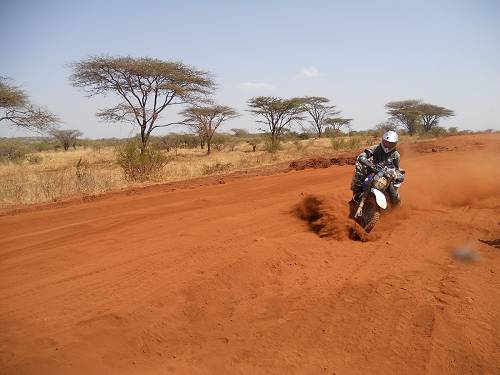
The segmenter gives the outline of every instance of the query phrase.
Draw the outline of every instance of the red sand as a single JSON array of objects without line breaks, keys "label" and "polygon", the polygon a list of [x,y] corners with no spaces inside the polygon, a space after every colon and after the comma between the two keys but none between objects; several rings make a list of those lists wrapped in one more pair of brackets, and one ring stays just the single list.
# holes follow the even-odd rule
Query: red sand
[{"label": "red sand", "polygon": [[[224,177],[225,184],[201,185],[197,182],[173,191],[170,185],[110,195],[91,202],[78,202],[0,217],[0,374],[424,374],[500,374],[500,250],[490,244],[498,243],[500,203],[500,137],[496,134],[454,137],[402,147],[403,165],[408,175],[402,190],[404,209],[382,217],[372,241],[363,242],[319,236],[293,210],[306,194],[348,200],[352,165],[278,173],[270,176]],[[465,245],[481,254],[478,262],[463,262],[452,257],[452,251]]]}]

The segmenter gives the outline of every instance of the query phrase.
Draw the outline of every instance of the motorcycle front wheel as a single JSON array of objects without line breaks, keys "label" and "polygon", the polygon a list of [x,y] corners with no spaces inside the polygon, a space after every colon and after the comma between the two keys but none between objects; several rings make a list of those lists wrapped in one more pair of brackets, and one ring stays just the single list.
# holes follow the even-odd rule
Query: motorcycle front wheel
[{"label": "motorcycle front wheel", "polygon": [[367,233],[371,232],[372,230],[379,220],[380,216],[380,212],[379,210],[374,196],[372,194],[366,198],[363,208],[361,219],[362,223],[361,224],[364,229]]}]

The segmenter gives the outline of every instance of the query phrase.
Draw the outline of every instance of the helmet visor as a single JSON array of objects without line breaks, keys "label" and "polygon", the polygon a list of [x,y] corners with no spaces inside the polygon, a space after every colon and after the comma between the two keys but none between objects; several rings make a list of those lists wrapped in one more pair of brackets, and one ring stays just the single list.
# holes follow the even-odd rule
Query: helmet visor
[{"label": "helmet visor", "polygon": [[396,148],[397,142],[390,142],[384,139],[382,141],[382,145],[387,152],[390,151],[391,151]]}]

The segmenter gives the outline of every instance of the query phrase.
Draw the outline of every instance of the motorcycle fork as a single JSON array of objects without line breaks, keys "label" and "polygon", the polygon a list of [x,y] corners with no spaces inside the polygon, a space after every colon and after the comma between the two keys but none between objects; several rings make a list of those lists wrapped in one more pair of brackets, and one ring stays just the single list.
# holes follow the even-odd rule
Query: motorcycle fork
[{"label": "motorcycle fork", "polygon": [[362,198],[361,199],[355,214],[354,217],[355,219],[361,216],[362,216],[362,214],[364,203],[366,198],[366,194],[363,194]]}]

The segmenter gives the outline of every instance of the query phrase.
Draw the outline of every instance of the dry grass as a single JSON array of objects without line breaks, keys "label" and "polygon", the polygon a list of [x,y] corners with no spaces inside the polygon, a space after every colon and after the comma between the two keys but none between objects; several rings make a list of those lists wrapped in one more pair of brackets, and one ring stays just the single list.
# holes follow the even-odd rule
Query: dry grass
[{"label": "dry grass", "polygon": [[[80,149],[68,151],[45,151],[29,155],[22,163],[13,163],[9,162],[0,164],[0,206],[4,207],[21,204],[27,204],[52,201],[73,196],[89,196],[138,184],[127,182],[122,171],[116,162],[116,152],[113,147],[98,149]],[[265,166],[307,157],[330,154],[335,150],[361,148],[374,142],[370,138],[359,139],[353,143],[346,137],[341,146],[333,146],[331,139],[300,140],[282,143],[277,153],[269,153],[259,149],[252,153],[251,146],[242,142],[232,150],[214,151],[208,157],[203,149],[179,149],[177,155],[173,150],[167,155],[172,159],[150,183],[175,181],[188,179],[210,174],[215,174],[261,166]]]}]

